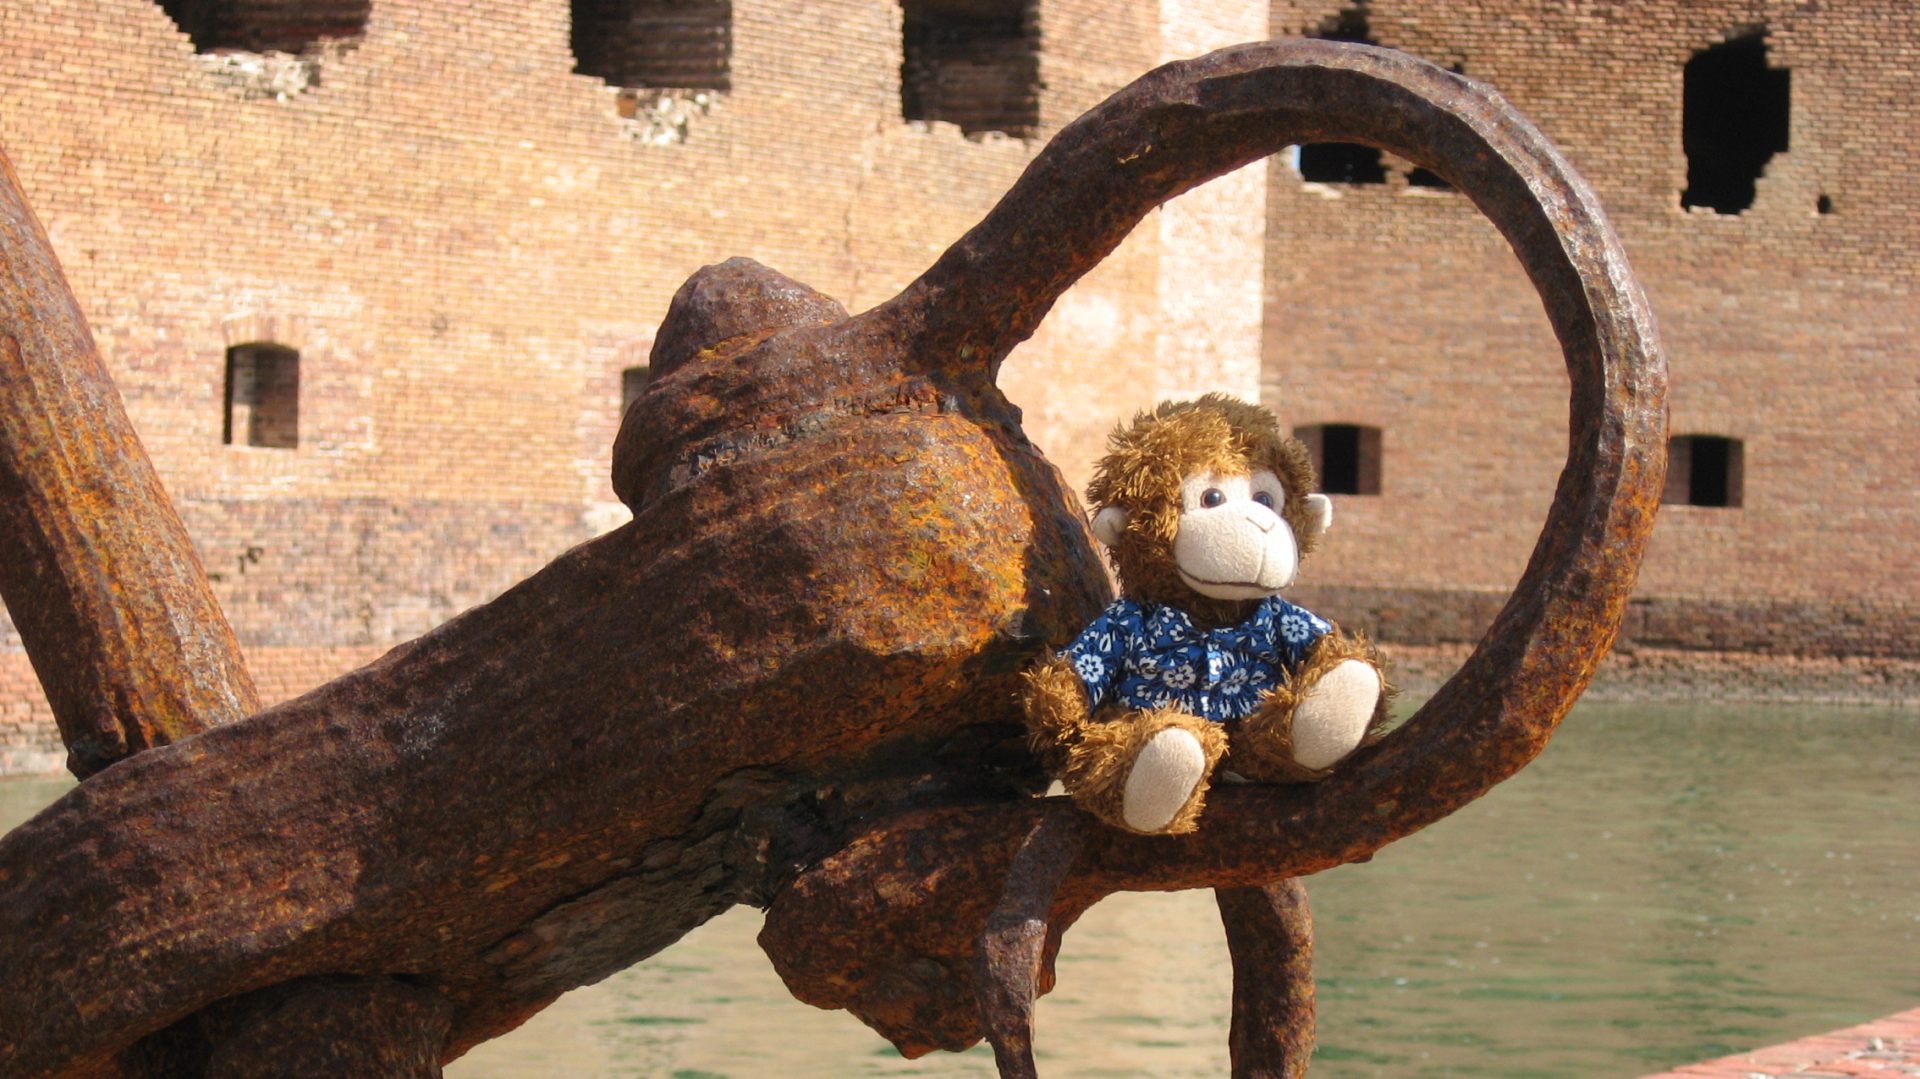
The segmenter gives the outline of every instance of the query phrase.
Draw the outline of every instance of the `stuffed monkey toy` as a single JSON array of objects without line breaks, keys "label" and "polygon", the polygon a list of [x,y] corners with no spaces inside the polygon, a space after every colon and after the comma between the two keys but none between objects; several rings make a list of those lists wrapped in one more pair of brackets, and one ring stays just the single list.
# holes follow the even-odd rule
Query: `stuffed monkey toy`
[{"label": "stuffed monkey toy", "polygon": [[1267,409],[1212,393],[1192,402],[1166,402],[1115,431],[1089,489],[1093,533],[1109,550],[1122,593],[1069,647],[1028,671],[1022,695],[1032,745],[1077,804],[1105,822],[1139,834],[1175,834],[1195,829],[1210,780],[1225,757],[1225,769],[1254,782],[1297,782],[1321,779],[1345,756],[1382,735],[1392,691],[1372,646],[1279,597],[1331,521],[1331,500],[1313,492],[1313,468],[1304,444],[1283,434]]}]

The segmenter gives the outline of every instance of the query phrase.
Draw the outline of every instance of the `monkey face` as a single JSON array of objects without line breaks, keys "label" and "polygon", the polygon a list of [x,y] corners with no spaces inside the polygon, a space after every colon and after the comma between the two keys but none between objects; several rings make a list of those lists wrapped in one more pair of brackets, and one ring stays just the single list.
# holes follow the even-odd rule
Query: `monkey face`
[{"label": "monkey face", "polygon": [[1292,583],[1298,567],[1298,543],[1279,511],[1286,503],[1287,491],[1272,471],[1260,470],[1249,476],[1224,475],[1210,470],[1189,475],[1180,488],[1181,514],[1172,548],[1175,567],[1182,581],[1199,593],[1217,599],[1261,599]]},{"label": "monkey face", "polygon": [[1194,402],[1167,402],[1114,432],[1087,494],[1098,510],[1092,523],[1096,536],[1109,547],[1124,592],[1137,599],[1176,604],[1205,619],[1223,624],[1244,616],[1243,604],[1267,598],[1293,582],[1303,556],[1311,551],[1331,520],[1331,503],[1324,495],[1312,494],[1313,473],[1305,446],[1281,433],[1271,413],[1262,408],[1218,395],[1208,395]]},{"label": "monkey face", "polygon": [[[1167,553],[1180,582],[1200,595],[1219,600],[1265,599],[1291,584],[1297,575],[1301,547],[1284,512],[1289,496],[1285,485],[1273,471],[1262,469],[1243,475],[1205,469],[1189,474],[1179,486],[1173,538]],[[1108,506],[1095,516],[1095,534],[1115,548],[1124,542],[1128,514],[1123,507]],[[1315,535],[1330,523],[1331,503],[1324,495],[1305,495],[1305,514]]]}]

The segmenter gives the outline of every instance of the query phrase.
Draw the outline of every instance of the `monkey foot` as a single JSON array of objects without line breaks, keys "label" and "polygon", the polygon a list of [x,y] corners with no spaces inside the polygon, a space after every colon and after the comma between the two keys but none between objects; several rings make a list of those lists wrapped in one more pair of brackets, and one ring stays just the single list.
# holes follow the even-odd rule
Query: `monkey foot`
[{"label": "monkey foot", "polygon": [[1327,768],[1345,757],[1361,744],[1373,719],[1383,688],[1379,672],[1371,665],[1361,659],[1346,659],[1323,675],[1305,694],[1294,715],[1292,737],[1294,758],[1304,768],[1318,770]]},{"label": "monkey foot", "polygon": [[1132,830],[1149,834],[1167,831],[1199,792],[1208,770],[1207,755],[1195,735],[1181,728],[1169,727],[1155,734],[1140,750],[1133,763],[1124,787],[1122,813],[1125,824]]}]

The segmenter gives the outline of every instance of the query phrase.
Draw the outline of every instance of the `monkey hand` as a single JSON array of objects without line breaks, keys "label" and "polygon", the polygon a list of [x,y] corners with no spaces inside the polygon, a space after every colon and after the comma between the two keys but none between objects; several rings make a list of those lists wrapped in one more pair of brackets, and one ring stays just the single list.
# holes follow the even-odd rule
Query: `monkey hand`
[{"label": "monkey hand", "polygon": [[1024,672],[1020,696],[1032,748],[1044,757],[1075,737],[1089,719],[1090,703],[1083,684],[1065,655],[1054,655]]}]

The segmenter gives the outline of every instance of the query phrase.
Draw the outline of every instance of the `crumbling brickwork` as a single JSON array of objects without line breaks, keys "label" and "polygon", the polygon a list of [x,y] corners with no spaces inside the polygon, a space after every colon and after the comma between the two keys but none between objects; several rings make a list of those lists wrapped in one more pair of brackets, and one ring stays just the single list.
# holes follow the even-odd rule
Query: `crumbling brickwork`
[{"label": "crumbling brickwork", "polygon": [[348,43],[358,36],[366,24],[371,4],[370,0],[160,0],[160,5],[201,52],[225,50],[297,54],[324,43]]},{"label": "crumbling brickwork", "polygon": [[[1897,0],[1829,4],[1655,0],[1383,0],[1359,5],[1280,1],[1271,10],[1275,35],[1351,28],[1494,85],[1553,138],[1599,193],[1657,312],[1673,370],[1673,433],[1733,439],[1738,505],[1663,506],[1622,646],[1920,660],[1920,484],[1920,380],[1917,375],[1920,177],[1903,164],[1920,133],[1919,6]],[[1309,183],[1287,165],[1271,170],[1264,398],[1290,425],[1359,424],[1381,429],[1380,493],[1336,498],[1335,535],[1305,571],[1318,610],[1404,640],[1476,641],[1525,563],[1565,454],[1567,385],[1546,318],[1504,243],[1458,192],[1409,182],[1410,164],[1387,158],[1385,183]],[[1749,113],[1786,88],[1784,131],[1763,132],[1749,161],[1763,161],[1748,207],[1733,213],[1683,203],[1700,134],[1683,139],[1689,60],[1718,47],[1752,69],[1732,97]],[[1709,134],[1751,118],[1706,113],[1695,118]]]},{"label": "crumbling brickwork", "polygon": [[[569,0],[424,0],[316,5],[204,0],[45,0],[0,4],[0,139],[55,246],[143,439],[196,542],[268,700],[282,699],[360,664],[528,575],[564,549],[625,519],[606,478],[626,370],[642,364],[673,290],[698,266],[746,254],[862,309],[899,291],[994,203],[1050,132],[1165,58],[1262,36],[1266,5],[1239,1],[1164,7],[1071,0],[1017,6],[1034,43],[1039,93],[1027,141],[903,115],[904,14],[894,0],[576,3],[602,36],[630,33],[625,58],[646,67],[662,26],[693,34],[710,76],[724,57],[724,92],[703,79],[580,71]],[[1183,323],[1176,349],[1214,387],[1257,394],[1262,185],[1248,182],[1196,191],[1162,216],[1168,221],[1236,220],[1238,232],[1162,266],[1163,231],[1146,227],[1058,305],[1056,319],[1009,360],[1001,377],[1047,451],[1083,478],[1107,428],[1155,386],[1163,294],[1195,276],[1237,283],[1239,315],[1195,335]],[[255,443],[229,435],[228,352],[265,343],[298,352],[298,420]],[[57,763],[59,742],[11,625],[0,620],[0,771]],[[296,57],[245,51],[292,44],[276,40],[209,46],[188,34],[209,9],[344,14]],[[621,82],[669,84],[655,100]]]}]

